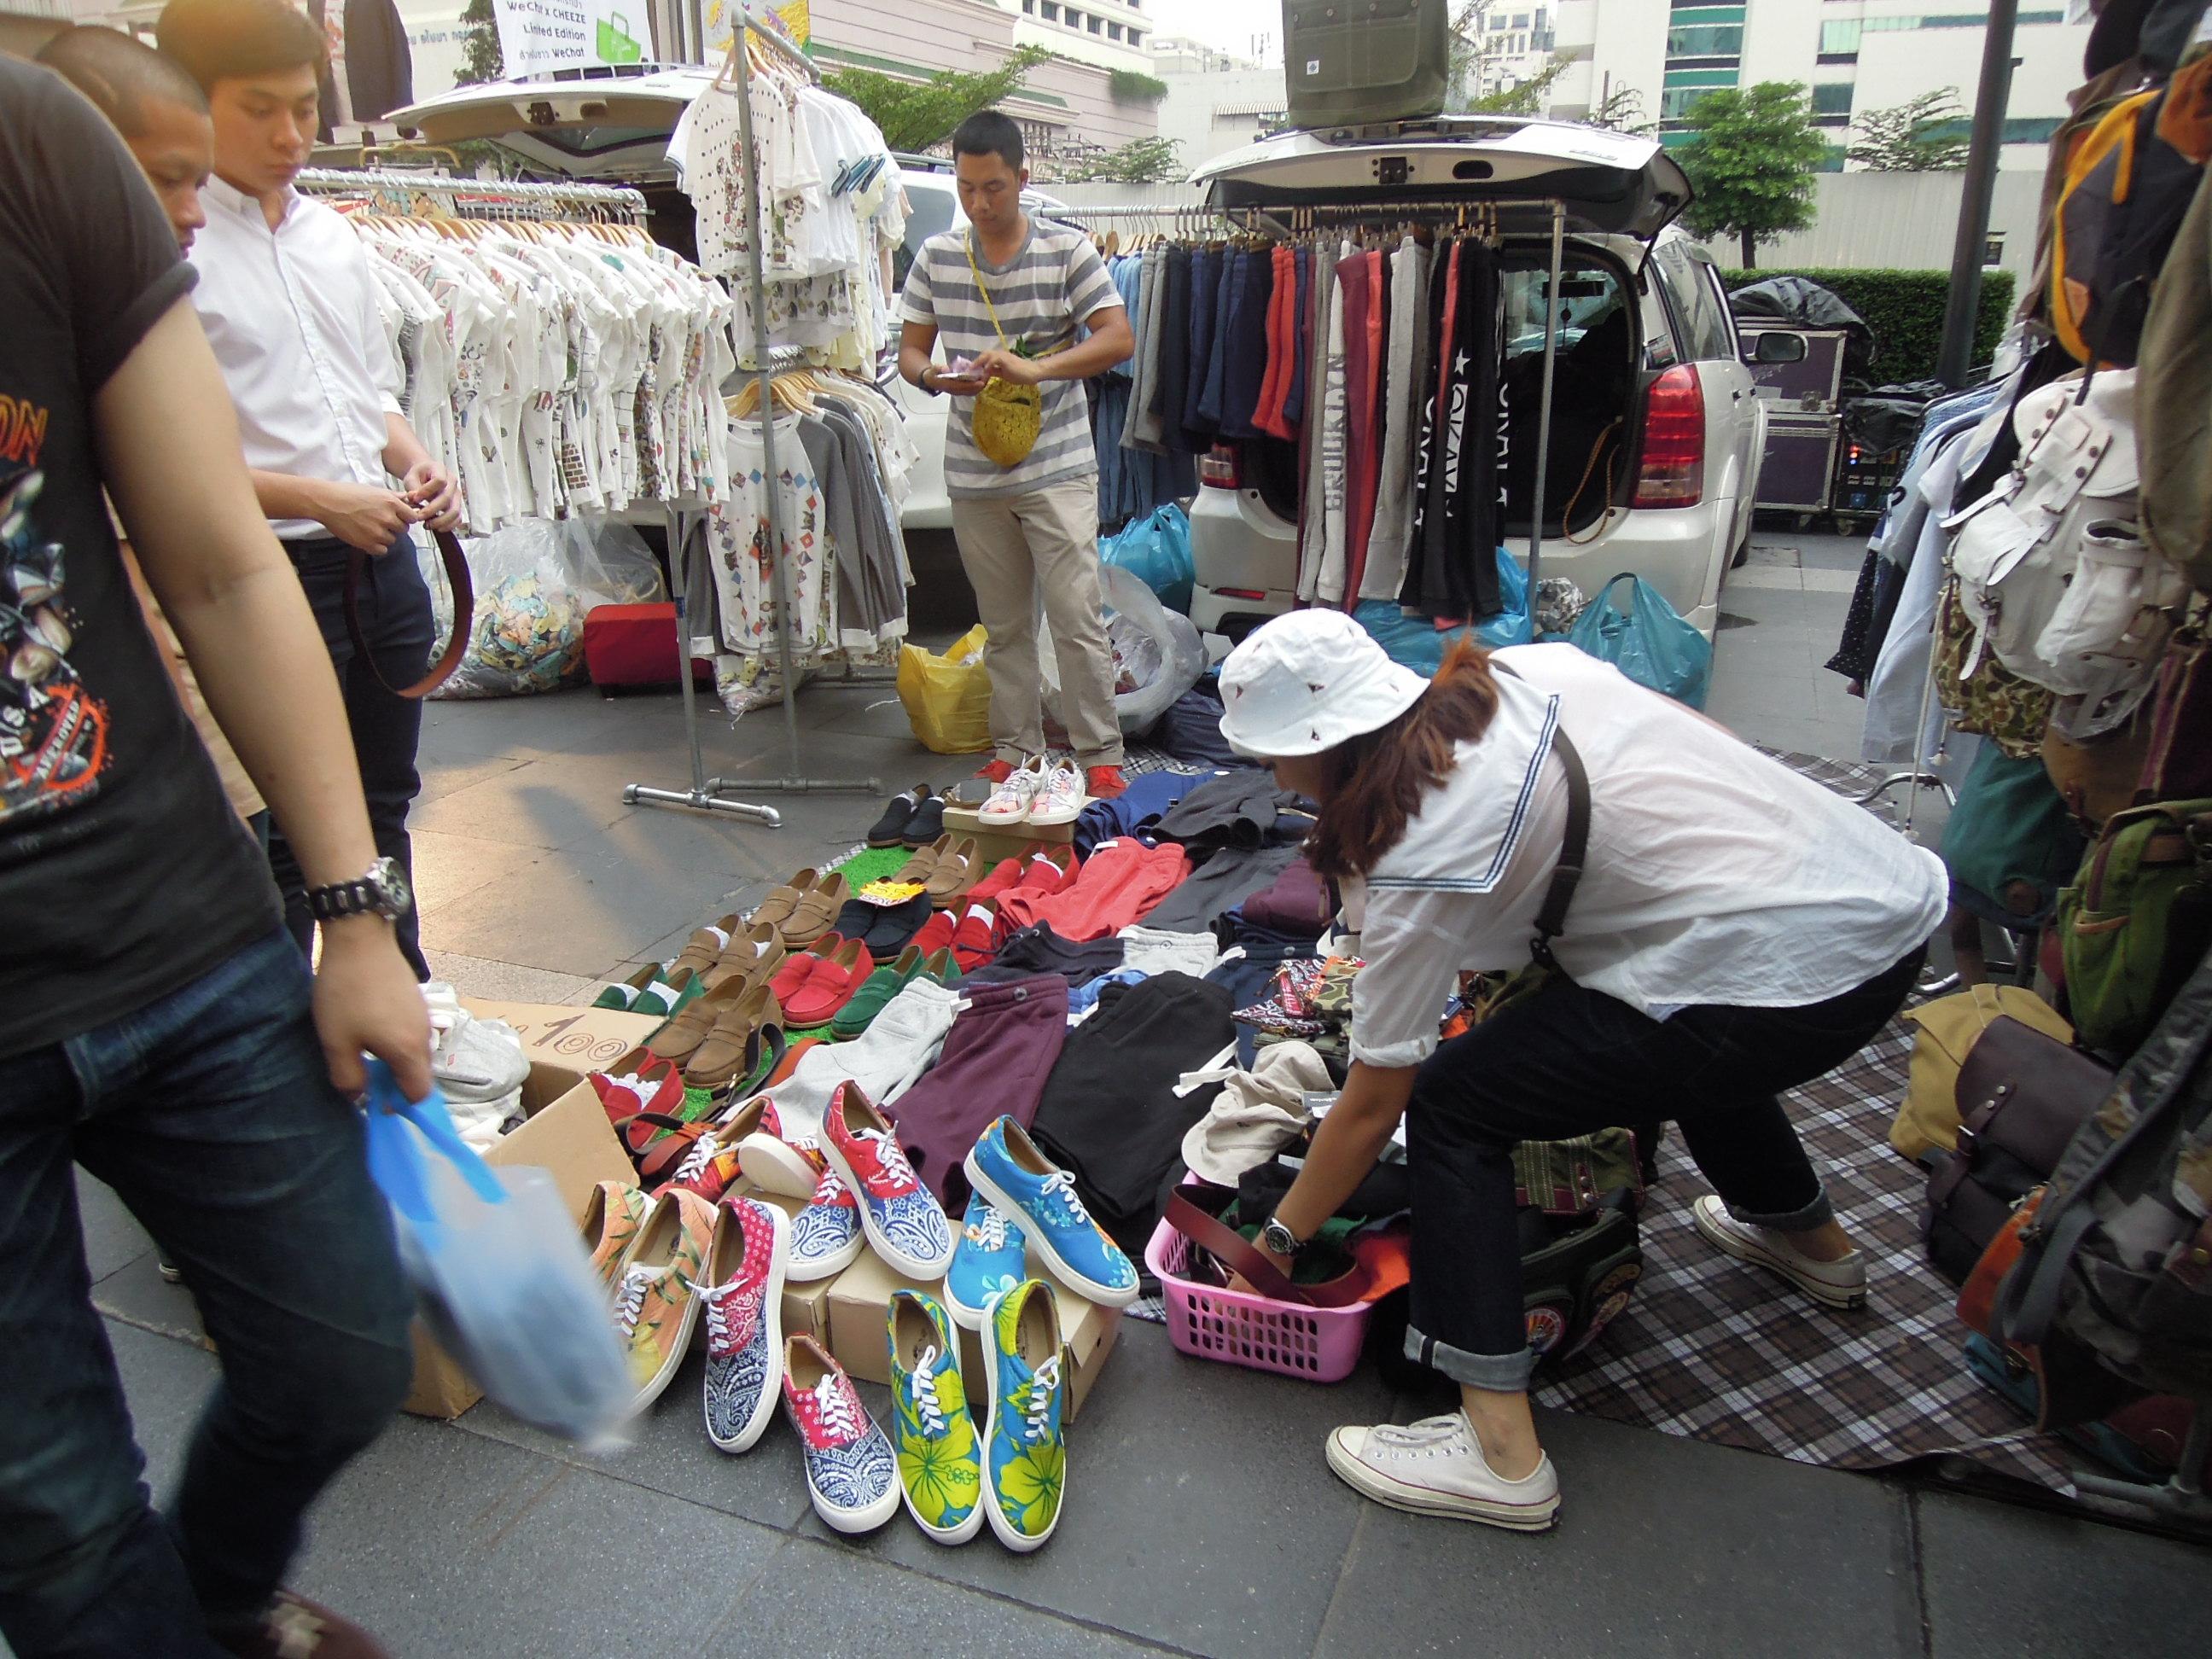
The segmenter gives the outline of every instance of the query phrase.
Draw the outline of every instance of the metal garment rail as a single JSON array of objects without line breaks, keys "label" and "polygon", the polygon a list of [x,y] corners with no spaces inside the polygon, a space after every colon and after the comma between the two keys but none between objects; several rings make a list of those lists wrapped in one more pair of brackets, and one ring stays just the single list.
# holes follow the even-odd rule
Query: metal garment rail
[{"label": "metal garment rail", "polygon": [[[735,82],[726,89],[738,99],[739,132],[747,182],[743,196],[748,246],[746,275],[751,297],[754,334],[750,366],[757,385],[769,550],[777,611],[777,643],[790,771],[780,779],[748,781],[744,787],[755,792],[880,793],[879,779],[818,779],[804,776],[798,729],[788,575],[784,559],[771,380],[776,374],[804,363],[804,351],[775,346],[769,336],[761,232],[760,169],[750,100],[751,71],[745,45],[748,34],[811,84],[820,81],[812,64],[754,14],[750,0],[741,0],[734,11],[741,26],[732,41],[723,73]],[[671,514],[672,572],[684,588],[678,605],[678,661],[692,772],[690,791],[672,791],[633,783],[622,790],[623,803],[682,807],[750,818],[773,828],[781,826],[781,815],[773,807],[724,798],[725,779],[706,776],[699,739],[684,605],[689,586],[689,542]],[[694,43],[704,44],[701,0],[691,0],[689,19]]]},{"label": "metal garment rail", "polygon": [[645,197],[636,190],[617,186],[488,180],[395,168],[331,169],[309,168],[296,174],[294,184],[313,194],[355,196],[370,200],[387,191],[441,197],[458,218],[521,217],[532,212],[550,216],[580,209],[604,216],[618,216],[626,222],[642,224],[648,212]]},{"label": "metal garment rail", "polygon": [[1540,212],[1549,223],[1549,278],[1545,307],[1543,368],[1526,576],[1532,616],[1540,574],[1557,356],[1558,297],[1561,283],[1566,209],[1563,198],[1484,201],[1471,199],[1330,204],[1226,204],[1218,210],[1249,230],[1285,240],[1307,228],[1349,224],[1420,224],[1439,229],[1472,230],[1485,217],[1502,231],[1509,217],[1525,218]]}]

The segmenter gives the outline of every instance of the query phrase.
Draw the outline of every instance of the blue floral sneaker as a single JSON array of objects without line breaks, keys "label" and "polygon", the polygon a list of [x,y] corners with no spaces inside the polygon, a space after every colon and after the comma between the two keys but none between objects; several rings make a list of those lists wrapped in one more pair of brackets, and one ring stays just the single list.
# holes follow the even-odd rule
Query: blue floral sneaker
[{"label": "blue floral sneaker", "polygon": [[1064,1506],[1066,1474],[1064,1423],[1066,1384],[1061,1334],[1054,1293],[1046,1283],[1032,1279],[998,1300],[984,1337],[985,1363],[988,1370],[990,1403],[985,1440],[986,1511],[994,1531],[1006,1547],[1020,1553],[1036,1550],[1051,1536]]},{"label": "blue floral sneaker", "polygon": [[780,1308],[791,1249],[791,1222],[781,1210],[748,1197],[724,1197],[705,1279],[697,1286],[708,1337],[703,1406],[708,1437],[721,1451],[735,1454],[749,1450],[763,1432],[775,1408],[783,1357]]},{"label": "blue floral sneaker", "polygon": [[945,1305],[952,1320],[961,1328],[981,1332],[998,1297],[1017,1287],[1028,1275],[1024,1237],[1020,1228],[979,1192],[972,1194],[944,1287]]},{"label": "blue floral sneaker", "polygon": [[953,1546],[970,1541],[983,1526],[981,1446],[959,1368],[957,1339],[942,1305],[925,1293],[902,1290],[893,1292],[889,1317],[890,1376],[894,1407],[894,1437],[899,1478],[907,1510],[921,1530],[937,1543]]},{"label": "blue floral sneaker", "polygon": [[1090,1215],[1076,1191],[1073,1176],[1047,1161],[1015,1120],[1003,1115],[988,1127],[963,1163],[973,1189],[1022,1224],[1028,1245],[1061,1282],[1095,1303],[1118,1308],[1130,1306],[1139,1296],[1138,1272],[1127,1256]]},{"label": "blue floral sneaker", "polygon": [[830,1528],[848,1534],[872,1531],[888,1522],[901,1507],[901,1489],[890,1443],[868,1415],[845,1370],[811,1338],[796,1335],[787,1340],[782,1386],[786,1407],[800,1437],[807,1486],[816,1511]]},{"label": "blue floral sneaker", "polygon": [[935,1196],[918,1181],[890,1125],[855,1084],[840,1085],[824,1113],[822,1152],[859,1200],[861,1223],[870,1246],[901,1275],[920,1283],[942,1279],[952,1261],[955,1246],[951,1227]]}]

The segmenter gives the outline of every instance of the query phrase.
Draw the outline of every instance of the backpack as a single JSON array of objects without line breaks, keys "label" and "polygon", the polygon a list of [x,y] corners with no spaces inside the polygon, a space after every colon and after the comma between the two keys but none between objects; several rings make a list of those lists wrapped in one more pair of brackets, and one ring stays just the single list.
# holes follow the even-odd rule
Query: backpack
[{"label": "backpack", "polygon": [[2170,258],[2154,289],[2142,332],[2142,359],[2137,400],[2141,460],[2141,518],[2144,538],[2199,590],[2212,592],[2212,183],[2201,179],[2177,240],[2179,256]]},{"label": "backpack", "polygon": [[2158,133],[2166,88],[2155,88],[2124,99],[2106,112],[2072,155],[2054,214],[2050,317],[2061,342],[2077,360],[2124,365],[2136,363],[2150,295],[2197,185],[2201,168]]},{"label": "backpack", "polygon": [[1984,1033],[1998,1020],[2009,1018],[2063,1043],[2072,1041],[2072,1026],[2033,991],[2021,986],[1984,984],[1905,1010],[1899,1017],[1916,1027],[1905,1097],[1887,1135],[1893,1148],[1909,1159],[1924,1162],[1931,1153],[1955,1152],[1961,1115],[1957,1092],[1963,1065]]},{"label": "backpack", "polygon": [[2079,1041],[2088,1048],[2119,1052],[2131,1050],[2148,1036],[2212,939],[2212,799],[2136,806],[2110,817],[2087,854],[2075,884],[2061,892],[2057,912],[2070,1009]]},{"label": "backpack", "polygon": [[[2124,1067],[2109,1097],[2082,1125],[2066,1149],[2033,1222],[2021,1231],[2021,1254],[2000,1287],[1996,1315],[2005,1343],[2039,1351],[2054,1335],[2089,1352],[2105,1370],[2141,1388],[2203,1399],[2212,1393],[2212,953],[2197,965],[2149,1037]],[[2046,1394],[2045,1427],[2077,1419]]]},{"label": "backpack", "polygon": [[2135,524],[2138,463],[2132,412],[2136,376],[2131,368],[2057,381],[2022,396],[2011,417],[2023,447],[2013,471],[1989,494],[1942,522],[1954,537],[1952,556],[1961,607],[1978,634],[1959,676],[1971,679],[1987,653],[2014,673],[2066,699],[2053,709],[2052,720],[2075,739],[2098,735],[2125,720],[2148,692],[2188,591],[2185,584],[2142,543]]},{"label": "backpack", "polygon": [[1287,118],[1295,126],[1306,129],[1427,118],[1443,110],[1449,92],[1451,36],[1448,0],[1284,0]]}]

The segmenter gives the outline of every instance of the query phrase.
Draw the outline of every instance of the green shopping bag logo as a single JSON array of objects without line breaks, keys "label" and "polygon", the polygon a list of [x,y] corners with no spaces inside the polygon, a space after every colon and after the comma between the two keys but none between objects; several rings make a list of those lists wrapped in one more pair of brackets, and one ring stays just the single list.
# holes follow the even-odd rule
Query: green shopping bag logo
[{"label": "green shopping bag logo", "polygon": [[611,64],[628,64],[640,62],[643,57],[641,43],[629,33],[628,19],[623,14],[612,14],[599,20],[597,27],[598,55],[602,63]]}]

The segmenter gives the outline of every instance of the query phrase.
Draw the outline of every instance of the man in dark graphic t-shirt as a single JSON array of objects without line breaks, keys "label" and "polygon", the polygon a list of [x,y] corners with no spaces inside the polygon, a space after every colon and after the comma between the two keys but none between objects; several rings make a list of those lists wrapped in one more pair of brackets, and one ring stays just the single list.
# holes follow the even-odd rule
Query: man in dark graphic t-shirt
[{"label": "man in dark graphic t-shirt", "polygon": [[[377,1433],[408,1385],[410,1306],[385,1206],[368,1178],[358,1110],[363,1050],[386,1058],[411,1094],[428,1090],[428,1013],[392,934],[406,894],[376,857],[333,674],[304,597],[256,505],[222,380],[187,296],[193,276],[132,156],[90,105],[44,69],[0,56],[0,1632],[16,1655],[270,1653],[349,1656],[378,1651],[356,1627],[281,1590],[304,1510],[328,1479]],[[88,1292],[72,1163],[111,1185],[184,1273],[225,1366],[166,1522],[149,1510],[117,1370]],[[120,562],[105,487],[245,769],[295,836],[324,927],[320,973],[311,984],[258,854],[194,733]]]}]

